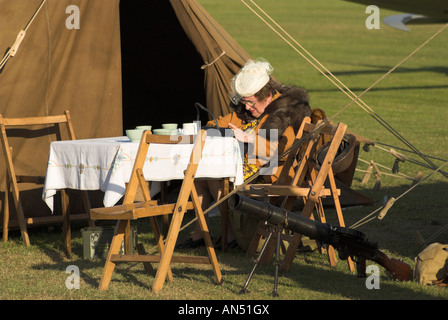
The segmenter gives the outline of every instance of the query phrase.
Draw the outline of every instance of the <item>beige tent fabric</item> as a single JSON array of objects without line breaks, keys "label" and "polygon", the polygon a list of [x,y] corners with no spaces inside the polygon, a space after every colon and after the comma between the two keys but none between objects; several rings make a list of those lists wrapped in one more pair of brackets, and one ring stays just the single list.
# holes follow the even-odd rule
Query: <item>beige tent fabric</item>
[{"label": "beige tent fabric", "polygon": [[[47,0],[30,26],[17,54],[9,60],[0,76],[0,112],[6,117],[22,117],[60,114],[66,109],[70,110],[77,139],[123,135],[122,87],[119,0]],[[206,68],[202,69],[198,66],[198,72],[204,72],[204,86],[206,93],[206,105],[216,116],[228,113],[230,81],[249,56],[213,18],[194,0],[183,1],[176,0],[170,2],[180,24],[201,57]],[[13,44],[20,30],[24,28],[43,0],[0,0],[0,50],[5,51]],[[14,156],[17,170],[32,174],[41,174],[45,170],[48,153],[48,137],[41,140],[31,139],[25,143],[14,144]],[[70,5],[78,6],[80,14],[80,29],[70,29],[66,28],[66,21],[71,19],[72,12],[65,12]],[[25,199],[25,206],[29,206],[34,212],[43,211],[48,213],[48,209],[40,199],[39,190],[33,194],[32,202]],[[0,161],[0,190],[4,190],[5,178],[3,161]],[[132,108],[125,112],[138,112]]]},{"label": "beige tent fabric", "polygon": [[196,0],[170,0],[174,10],[185,32],[194,45],[204,61],[205,83],[207,107],[215,116],[224,115],[230,112],[229,107],[229,101],[230,83],[232,78],[250,57],[248,53],[224,30]]},{"label": "beige tent fabric", "polygon": [[[16,55],[9,60],[0,76],[0,112],[5,117],[20,117],[62,114],[65,109],[70,110],[77,139],[122,135],[121,51],[120,42],[119,0],[72,0],[68,1],[56,0],[47,0],[27,31],[26,35]],[[0,49],[2,55],[15,41],[18,34],[26,25],[43,0],[0,0]],[[25,143],[14,144],[14,156],[18,173],[22,170],[32,174],[45,172],[48,155],[48,137],[45,141],[30,139]],[[72,4],[79,8],[80,29],[67,29],[66,21],[72,22],[72,11],[66,12],[66,8]],[[3,154],[0,154],[0,189],[4,191],[5,175]]]},{"label": "beige tent fabric", "polygon": [[[0,113],[7,117],[19,117],[61,114],[66,109],[70,110],[76,135],[80,139],[123,135],[123,125],[130,126],[150,122],[154,124],[163,118],[162,112],[169,113],[168,119],[180,122],[193,120],[194,110],[186,101],[174,104],[168,99],[172,94],[169,86],[185,83],[203,77],[194,77],[190,74],[182,74],[175,63],[176,83],[155,72],[147,73],[148,65],[160,65],[168,70],[169,61],[163,61],[166,52],[159,48],[165,44],[170,50],[178,39],[164,38],[154,44],[143,26],[148,18],[140,13],[129,16],[127,22],[137,34],[123,34],[136,40],[121,49],[119,0],[47,0],[30,26],[17,54],[9,60],[0,76]],[[203,68],[197,66],[198,73],[203,75],[207,107],[216,116],[229,113],[229,96],[231,79],[251,56],[214,20],[196,0],[170,0],[170,2],[145,0],[128,0],[127,5],[152,9],[171,4],[178,21],[169,21],[156,10],[149,13],[157,15],[151,31],[165,35],[164,29],[172,29],[173,24],[180,23],[188,38],[203,61]],[[0,0],[0,55],[14,43],[19,32],[24,28],[43,0]],[[49,138],[45,140],[30,139],[27,143],[14,144],[14,155],[17,171],[25,170],[31,174],[40,174],[45,171],[48,154]],[[41,189],[33,189],[34,193],[28,198],[28,193],[23,194],[26,216],[31,208],[31,216],[49,214],[49,210],[41,199]],[[72,12],[65,12],[69,5],[78,6],[80,14],[80,29],[70,29],[66,28],[66,21],[71,19]],[[130,92],[123,100],[122,57],[126,49],[138,50],[139,56],[132,51],[123,65],[123,72],[127,70]],[[5,183],[4,155],[0,154],[0,205],[3,198]],[[154,87],[149,80],[160,82],[168,91],[160,91],[154,96]],[[196,67],[196,60],[188,65],[188,72]],[[202,92],[193,92],[192,96],[199,98]],[[161,119],[153,119],[148,116],[150,112]],[[186,54],[185,61],[190,61],[192,54]],[[129,102],[124,111],[122,100]],[[182,115],[178,109],[185,109]],[[129,59],[133,62],[131,69]]]}]

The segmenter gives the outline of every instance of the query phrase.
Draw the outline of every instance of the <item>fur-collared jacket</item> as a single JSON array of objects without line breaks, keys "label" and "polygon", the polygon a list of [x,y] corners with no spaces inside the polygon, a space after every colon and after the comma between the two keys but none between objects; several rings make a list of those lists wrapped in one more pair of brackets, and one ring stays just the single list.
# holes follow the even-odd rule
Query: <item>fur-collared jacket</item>
[{"label": "fur-collared jacket", "polygon": [[270,129],[278,129],[278,136],[282,136],[287,127],[291,126],[296,134],[302,122],[305,117],[311,117],[311,110],[309,104],[309,98],[305,88],[282,86],[277,90],[280,94],[280,96],[272,101],[267,107],[262,117],[266,120],[262,123],[260,128],[266,130],[267,137],[265,138],[269,139],[269,135]]},{"label": "fur-collared jacket", "polygon": [[[277,88],[277,93],[273,100],[266,108],[264,113],[257,119],[258,123],[255,129],[256,139],[249,151],[257,166],[260,167],[268,161],[275,163],[277,162],[272,161],[274,155],[279,155],[292,146],[296,134],[302,122],[305,117],[311,117],[311,110],[309,104],[309,98],[305,89],[296,87],[291,87],[282,85]],[[228,127],[229,122],[240,128],[241,128],[250,121],[255,120],[242,104],[233,107],[235,111],[225,116],[221,116],[217,119],[219,127]],[[265,181],[269,183],[277,180],[282,168],[282,159],[278,159],[278,166],[270,171],[270,174],[263,176]],[[278,134],[273,135],[271,130],[277,130]],[[208,125],[214,125],[214,122],[209,122]],[[292,178],[293,172],[288,175]]]}]

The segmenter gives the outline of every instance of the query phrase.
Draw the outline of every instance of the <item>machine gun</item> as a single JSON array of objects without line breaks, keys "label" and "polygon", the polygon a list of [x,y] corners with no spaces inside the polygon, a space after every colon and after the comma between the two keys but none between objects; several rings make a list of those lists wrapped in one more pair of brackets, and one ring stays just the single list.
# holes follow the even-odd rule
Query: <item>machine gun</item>
[{"label": "machine gun", "polygon": [[[300,234],[305,235],[312,239],[332,246],[338,250],[340,259],[345,260],[350,256],[357,265],[357,271],[358,277],[366,277],[366,260],[374,261],[389,271],[394,278],[401,281],[406,281],[410,280],[412,272],[409,265],[397,259],[391,259],[385,254],[379,250],[377,244],[370,242],[365,239],[365,234],[356,230],[344,227],[334,226],[309,219],[298,214],[287,211],[272,205],[270,203],[258,201],[238,194],[233,194],[228,201],[230,208],[240,210],[248,213],[274,226],[279,226]],[[248,284],[258,262],[257,261],[242,291],[245,292]],[[276,295],[277,281],[275,278],[274,295]],[[277,249],[279,246],[280,236],[277,236]],[[278,274],[278,261],[276,264],[276,279]],[[269,238],[265,241],[265,245],[270,241],[271,232]],[[264,251],[262,247],[260,254]]]}]

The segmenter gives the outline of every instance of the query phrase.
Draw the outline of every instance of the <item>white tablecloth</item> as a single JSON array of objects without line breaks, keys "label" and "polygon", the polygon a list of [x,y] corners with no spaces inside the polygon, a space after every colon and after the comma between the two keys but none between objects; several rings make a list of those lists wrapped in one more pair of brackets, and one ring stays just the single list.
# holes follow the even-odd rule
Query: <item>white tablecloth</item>
[{"label": "white tablecloth", "polygon": [[[129,180],[139,143],[130,141],[127,137],[58,141],[51,143],[45,183],[42,198],[53,212],[53,198],[57,190],[65,189],[90,190],[103,190],[105,194],[103,202],[106,207],[115,205],[125,193],[126,184]],[[202,156],[196,175],[197,178],[219,178],[228,177],[236,185],[242,184],[243,180],[242,159],[239,144],[235,139],[228,137],[207,137]],[[183,179],[185,170],[188,164],[192,148],[192,144],[178,144],[174,145],[162,144],[151,144],[143,170],[146,181],[166,181],[178,179]]]}]

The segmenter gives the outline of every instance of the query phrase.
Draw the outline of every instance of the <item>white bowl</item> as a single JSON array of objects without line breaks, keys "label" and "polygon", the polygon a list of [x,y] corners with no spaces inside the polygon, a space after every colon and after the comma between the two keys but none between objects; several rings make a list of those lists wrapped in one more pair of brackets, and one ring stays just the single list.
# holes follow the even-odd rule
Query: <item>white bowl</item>
[{"label": "white bowl", "polygon": [[126,129],[126,134],[132,142],[139,142],[143,133],[146,130],[142,129],[128,129],[127,131]]},{"label": "white bowl", "polygon": [[154,129],[152,132],[153,134],[158,135],[176,135],[178,134],[178,130],[176,129]]},{"label": "white bowl", "polygon": [[152,128],[152,126],[150,125],[139,125],[141,126],[136,126],[135,130],[136,129],[151,130]]},{"label": "white bowl", "polygon": [[177,123],[164,123],[166,124],[162,124],[162,128],[165,129],[173,129],[171,130],[177,129],[178,125]]}]

